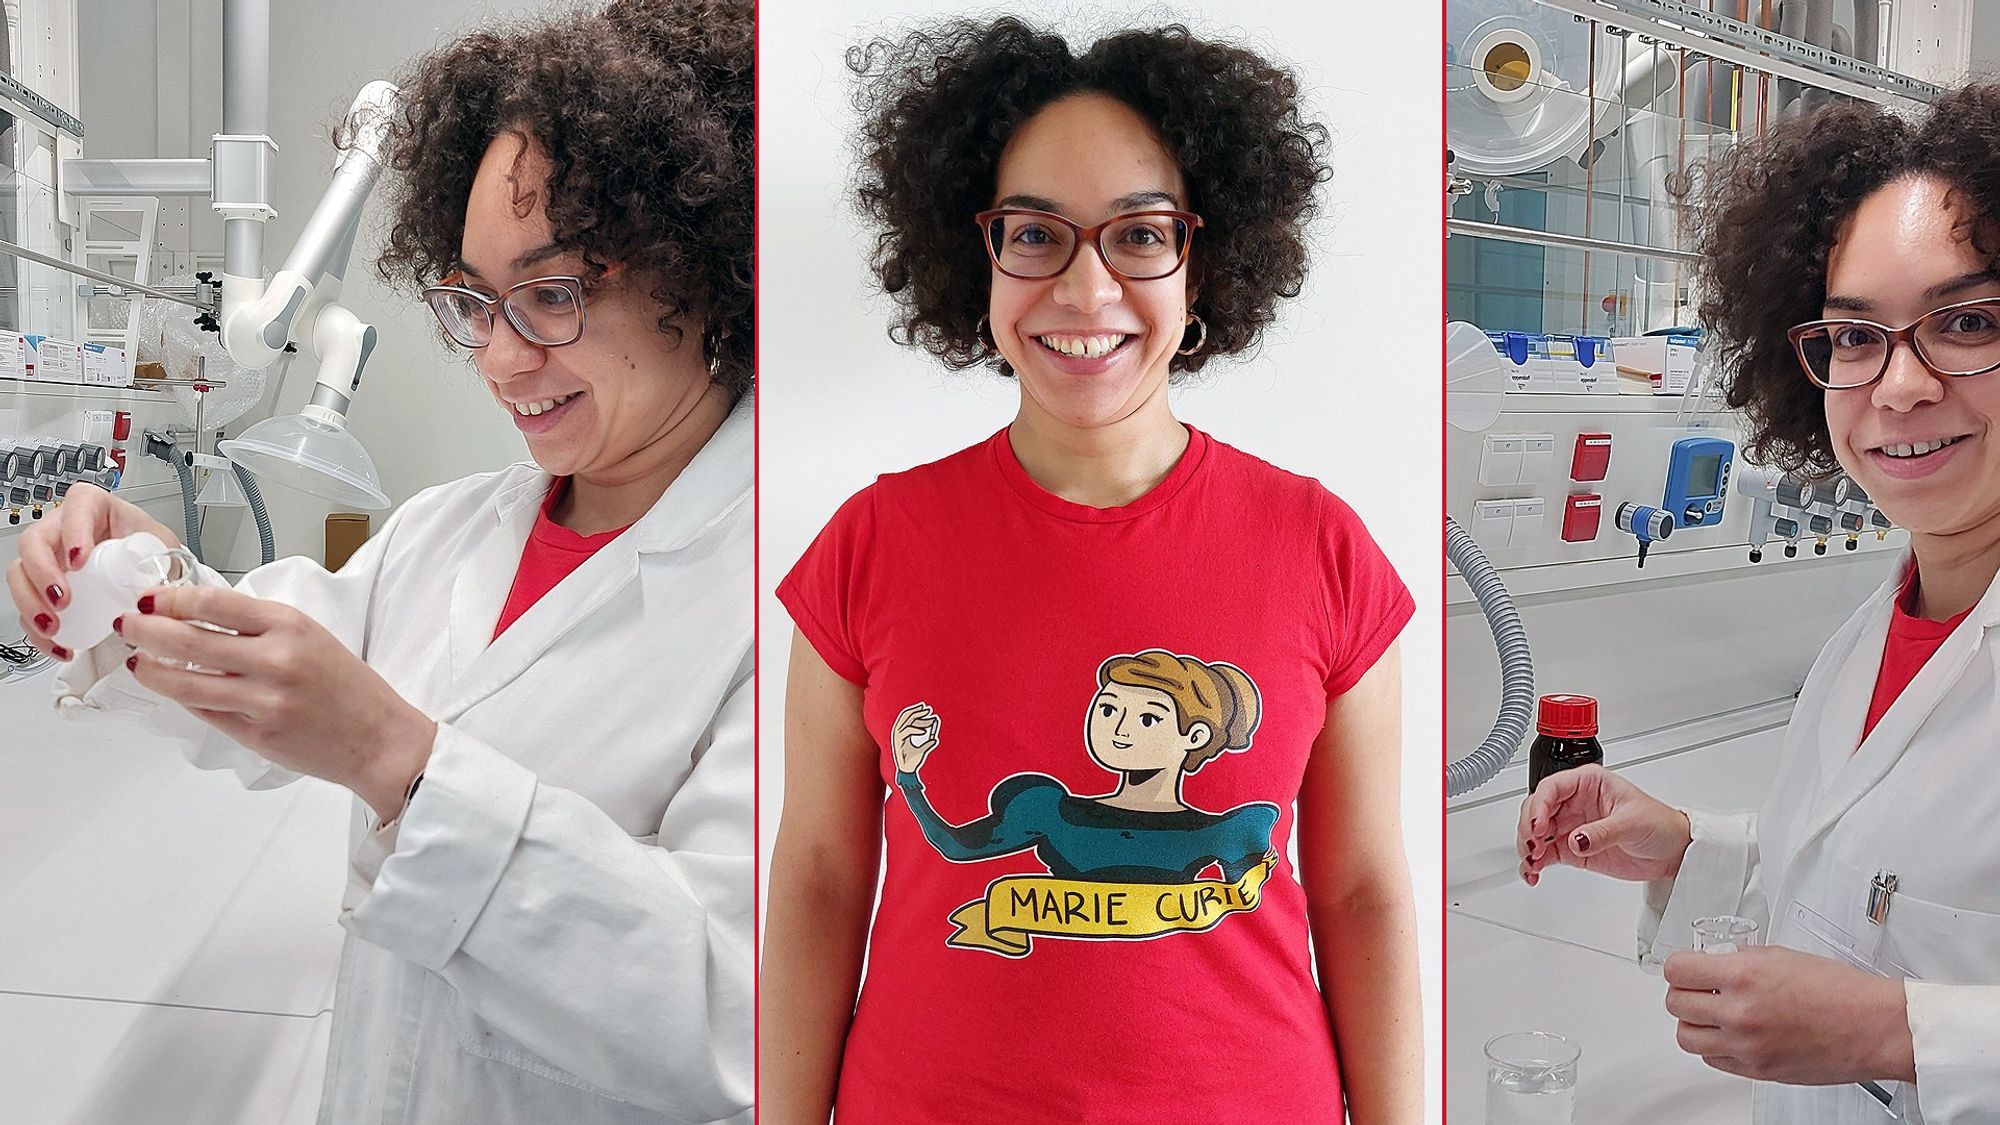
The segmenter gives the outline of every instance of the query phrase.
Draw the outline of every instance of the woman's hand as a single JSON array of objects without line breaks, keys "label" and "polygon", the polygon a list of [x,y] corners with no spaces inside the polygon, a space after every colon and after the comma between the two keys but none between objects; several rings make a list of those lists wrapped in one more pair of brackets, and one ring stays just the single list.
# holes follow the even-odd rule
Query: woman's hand
[{"label": "woman's hand", "polygon": [[28,640],[38,649],[65,661],[73,655],[55,644],[53,637],[60,627],[60,613],[70,602],[68,573],[80,568],[98,543],[142,531],[153,534],[169,547],[181,546],[174,532],[134,505],[96,486],[80,483],[73,486],[52,517],[38,521],[20,534],[17,559],[7,567],[7,587]]},{"label": "woman's hand", "polygon": [[121,621],[122,637],[137,650],[127,663],[143,686],[172,700],[242,744],[283,767],[344,785],[365,800],[383,821],[400,815],[407,787],[428,760],[437,724],[408,702],[322,626],[294,608],[218,587],[177,587],[151,590]]},{"label": "woman's hand", "polygon": [[1647,881],[1675,876],[1692,837],[1688,817],[1601,766],[1591,765],[1550,774],[1522,806],[1517,832],[1517,850],[1523,858],[1518,873],[1530,887],[1538,883],[1541,871],[1552,864],[1565,864],[1626,880]]},{"label": "woman's hand", "polygon": [[1665,962],[1666,1008],[1679,1022],[1677,1043],[1718,1070],[1755,1079],[1801,1085],[1822,1085],[1882,1079],[1916,1081],[1913,1048],[1903,984],[1833,960],[1779,947],[1754,947],[1727,954],[1679,952]]},{"label": "woman's hand", "polygon": [[903,709],[899,714],[891,732],[891,748],[899,772],[917,773],[929,752],[937,746],[941,722],[927,704],[920,702]]}]

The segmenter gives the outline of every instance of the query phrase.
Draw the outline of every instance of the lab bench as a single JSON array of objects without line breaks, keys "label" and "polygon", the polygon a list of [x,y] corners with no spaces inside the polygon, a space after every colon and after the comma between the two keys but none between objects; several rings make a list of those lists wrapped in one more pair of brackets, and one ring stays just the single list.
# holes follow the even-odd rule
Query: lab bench
[{"label": "lab bench", "polygon": [[343,934],[337,922],[352,799],[339,788],[310,779],[273,791],[247,792],[230,773],[194,769],[176,748],[124,715],[65,722],[53,713],[49,672],[0,686],[0,943],[0,1080],[11,1121],[180,1121],[282,1125],[315,1119],[330,1025],[333,985]]}]

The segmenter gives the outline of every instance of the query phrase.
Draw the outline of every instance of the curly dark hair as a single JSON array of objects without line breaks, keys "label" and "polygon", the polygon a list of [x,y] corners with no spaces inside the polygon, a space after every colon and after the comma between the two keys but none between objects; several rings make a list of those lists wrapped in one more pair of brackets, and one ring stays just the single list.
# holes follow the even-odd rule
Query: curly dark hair
[{"label": "curly dark hair", "polygon": [[1747,412],[1753,428],[1747,448],[1760,460],[1787,469],[1823,475],[1837,469],[1820,390],[1804,377],[1786,331],[1823,315],[1829,255],[1843,227],[1866,197],[1897,179],[1915,175],[1933,176],[1952,189],[1953,203],[1963,208],[1958,230],[1994,268],[2000,268],[2000,85],[1977,85],[1951,92],[1915,121],[1870,104],[1838,104],[1780,125],[1761,140],[1746,140],[1699,167],[1681,194],[1690,203],[1703,293],[1699,314],[1727,374],[1726,402]]},{"label": "curly dark hair", "polygon": [[1062,37],[1008,16],[992,21],[950,21],[849,50],[846,63],[860,80],[853,99],[864,120],[856,200],[878,229],[872,261],[878,282],[901,306],[890,338],[929,351],[955,369],[988,363],[1006,375],[1011,368],[980,336],[990,280],[988,256],[973,228],[972,216],[992,205],[1000,156],[1013,131],[1049,104],[1090,91],[1114,97],[1154,124],[1188,184],[1188,207],[1205,218],[1191,263],[1208,340],[1198,354],[1173,356],[1170,371],[1197,371],[1214,355],[1248,352],[1274,317],[1278,300],[1301,292],[1307,267],[1306,225],[1316,211],[1317,185],[1329,178],[1327,128],[1302,118],[1298,82],[1290,72],[1241,47],[1197,38],[1185,25],[1117,32],[1076,56]]},{"label": "curly dark hair", "polygon": [[581,253],[592,278],[618,263],[664,307],[659,329],[678,344],[682,333],[675,320],[695,312],[703,319],[701,344],[716,383],[740,398],[754,383],[754,10],[751,0],[618,0],[594,12],[474,32],[415,62],[397,79],[402,91],[389,126],[386,166],[398,174],[392,190],[394,220],[377,270],[385,280],[414,287],[435,283],[458,258],[473,177],[491,141],[503,131],[518,131],[536,142],[552,162],[544,205],[558,246]]}]

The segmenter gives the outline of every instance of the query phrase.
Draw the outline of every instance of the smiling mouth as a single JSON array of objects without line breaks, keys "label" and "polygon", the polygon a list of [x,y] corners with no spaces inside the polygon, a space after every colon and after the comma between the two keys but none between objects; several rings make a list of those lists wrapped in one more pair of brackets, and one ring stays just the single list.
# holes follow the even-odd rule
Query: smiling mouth
[{"label": "smiling mouth", "polygon": [[1120,349],[1133,337],[1129,334],[1106,334],[1082,336],[1053,334],[1032,337],[1045,348],[1068,357],[1091,359],[1104,357]]},{"label": "smiling mouth", "polygon": [[1129,749],[1133,744],[1129,742],[1123,742],[1113,739],[1112,742],[1113,747],[1117,749]]},{"label": "smiling mouth", "polygon": [[507,403],[516,414],[525,417],[534,417],[552,410],[579,396],[583,392],[575,392],[550,399],[531,402]]},{"label": "smiling mouth", "polygon": [[1924,457],[1955,444],[1968,435],[1961,435],[1956,437],[1930,440],[1913,443],[1895,443],[1876,447],[1874,451],[1895,459],[1908,459]]}]

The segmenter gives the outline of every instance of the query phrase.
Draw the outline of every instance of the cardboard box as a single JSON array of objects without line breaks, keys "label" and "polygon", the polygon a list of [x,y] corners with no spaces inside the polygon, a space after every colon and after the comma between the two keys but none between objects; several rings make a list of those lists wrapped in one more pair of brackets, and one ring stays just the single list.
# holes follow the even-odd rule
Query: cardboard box
[{"label": "cardboard box", "polygon": [[325,535],[323,564],[328,571],[338,571],[346,562],[366,541],[370,534],[370,516],[359,513],[330,513],[325,520]]},{"label": "cardboard box", "polygon": [[29,336],[29,341],[34,345],[36,378],[43,382],[82,384],[84,377],[82,344],[53,338]]},{"label": "cardboard box", "polygon": [[129,387],[132,382],[132,367],[124,349],[99,343],[85,343],[82,347],[83,382],[88,385],[111,387]]},{"label": "cardboard box", "polygon": [[18,333],[0,331],[0,379],[26,379],[31,377],[28,363],[30,354],[26,337]]},{"label": "cardboard box", "polygon": [[1680,394],[1686,391],[1692,380],[1698,336],[1691,334],[1664,335],[1615,338],[1612,342],[1621,390],[1627,393]]}]

